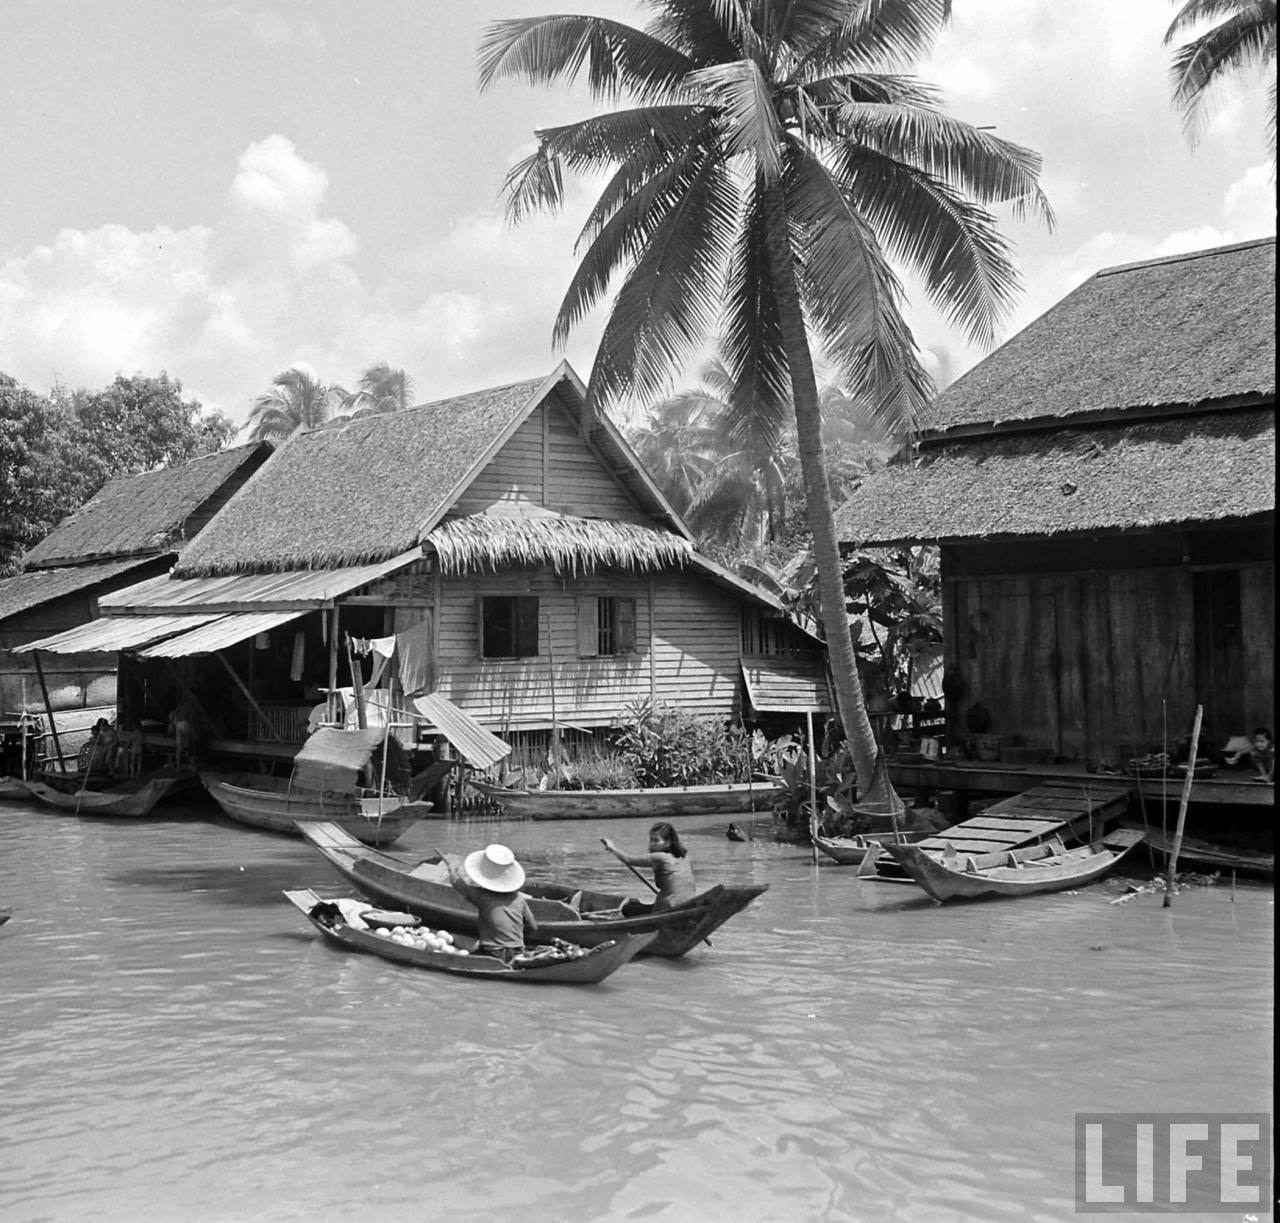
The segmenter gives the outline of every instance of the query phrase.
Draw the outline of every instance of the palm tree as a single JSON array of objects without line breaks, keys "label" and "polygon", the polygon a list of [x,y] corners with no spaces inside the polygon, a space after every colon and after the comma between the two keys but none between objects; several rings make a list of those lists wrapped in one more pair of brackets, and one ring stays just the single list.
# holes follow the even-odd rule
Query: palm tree
[{"label": "palm tree", "polygon": [[827,477],[810,329],[845,384],[866,397],[878,419],[914,421],[931,389],[900,309],[900,287],[889,263],[890,253],[916,269],[931,298],[976,341],[991,344],[1016,288],[1016,274],[987,204],[1002,203],[1053,219],[1038,184],[1039,156],[983,130],[945,117],[931,88],[898,71],[928,49],[949,14],[950,0],[648,0],[654,16],[644,31],[598,17],[557,15],[506,20],[488,27],[479,52],[481,88],[507,76],[549,86],[584,73],[596,99],[633,105],[538,133],[538,148],[507,175],[508,212],[512,219],[563,203],[563,171],[612,171],[578,241],[581,257],[556,321],[552,338],[560,343],[622,272],[589,379],[589,400],[600,407],[626,394],[659,397],[675,369],[718,327],[721,352],[733,379],[733,430],[756,446],[776,448],[793,409],[836,697],[862,788],[869,785],[877,749],[855,664]]},{"label": "palm tree", "polygon": [[354,412],[363,411],[378,413],[399,411],[409,406],[413,388],[412,380],[404,369],[393,367],[384,361],[367,367],[360,377],[358,390],[349,396],[345,405]]},{"label": "palm tree", "polygon": [[251,440],[265,440],[277,444],[299,428],[313,428],[328,421],[348,396],[342,387],[321,382],[313,368],[300,362],[276,375],[269,390],[256,398],[249,419]]},{"label": "palm tree", "polygon": [[[1184,127],[1194,145],[1205,120],[1206,100],[1230,73],[1252,66],[1263,68],[1275,62],[1277,8],[1275,0],[1185,0],[1163,38],[1166,46],[1202,22],[1220,19],[1212,28],[1178,48],[1171,65],[1174,100],[1183,113]],[[1269,88],[1268,146],[1274,164],[1276,152],[1276,82],[1273,74]]]}]

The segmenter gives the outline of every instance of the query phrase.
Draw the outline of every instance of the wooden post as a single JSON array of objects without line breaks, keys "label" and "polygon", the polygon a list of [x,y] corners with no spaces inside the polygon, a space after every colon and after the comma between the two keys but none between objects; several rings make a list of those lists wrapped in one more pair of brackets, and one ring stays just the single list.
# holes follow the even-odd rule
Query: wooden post
[{"label": "wooden post", "polygon": [[340,700],[338,692],[338,674],[339,658],[338,651],[339,629],[339,609],[336,603],[332,610],[332,620],[328,634],[328,687],[326,711],[326,720],[331,724],[338,723],[338,708]]},{"label": "wooden post", "polygon": [[241,679],[221,652],[215,652],[215,655],[219,660],[248,702],[251,710],[256,713],[262,724],[273,738],[280,742],[285,742],[271,725],[265,714],[253,696],[250,690]]},{"label": "wooden post", "polygon": [[819,857],[816,843],[817,823],[816,759],[814,744],[812,714],[811,710],[806,710],[806,724],[808,744],[809,781],[810,801],[810,827],[812,855],[814,864],[818,863]]},{"label": "wooden post", "polygon": [[367,729],[367,721],[365,712],[363,692],[363,679],[359,664],[355,658],[350,635],[346,633],[344,636],[353,689],[353,698],[356,706],[357,718],[357,728],[362,729]]},{"label": "wooden post", "polygon": [[46,683],[41,664],[38,649],[32,655],[40,685],[44,704],[49,721],[50,732],[59,765],[59,771],[63,773],[67,771],[61,748]]},{"label": "wooden post", "polygon": [[1171,907],[1172,893],[1175,884],[1177,859],[1179,854],[1183,837],[1186,815],[1193,781],[1203,714],[1203,705],[1197,705],[1193,725],[1186,775],[1183,786],[1172,851],[1170,855],[1163,907]]}]

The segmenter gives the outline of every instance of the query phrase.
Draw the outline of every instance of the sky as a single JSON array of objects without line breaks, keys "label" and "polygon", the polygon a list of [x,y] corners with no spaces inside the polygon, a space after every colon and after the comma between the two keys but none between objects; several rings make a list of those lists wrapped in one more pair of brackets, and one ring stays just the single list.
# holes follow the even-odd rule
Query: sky
[{"label": "sky", "polygon": [[[0,370],[34,390],[106,386],[118,374],[171,375],[188,395],[241,423],[278,371],[305,362],[325,381],[353,387],[364,369],[381,361],[409,371],[418,403],[549,373],[564,356],[586,378],[599,332],[599,315],[586,319],[563,352],[551,348],[551,326],[572,271],[575,239],[592,198],[589,183],[571,183],[562,215],[508,225],[500,192],[508,167],[534,147],[534,130],[589,114],[585,90],[540,90],[505,82],[479,93],[474,56],[484,27],[494,19],[537,12],[585,11],[643,24],[643,15],[627,0],[262,0],[0,0]],[[1169,0],[955,0],[953,20],[915,75],[940,87],[949,113],[1040,152],[1056,228],[1002,217],[1024,288],[1002,338],[1015,333],[1099,268],[1275,234],[1275,186],[1263,129],[1265,83],[1252,73],[1223,94],[1197,147],[1190,147],[1170,100],[1164,32],[1177,7]],[[934,380],[945,386],[984,355],[932,311],[909,282],[908,318]]]}]

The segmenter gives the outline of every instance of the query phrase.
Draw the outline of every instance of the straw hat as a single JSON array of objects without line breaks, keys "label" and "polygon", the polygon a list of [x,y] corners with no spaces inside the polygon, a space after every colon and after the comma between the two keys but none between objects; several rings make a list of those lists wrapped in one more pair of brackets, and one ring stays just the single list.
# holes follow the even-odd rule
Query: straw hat
[{"label": "straw hat", "polygon": [[501,893],[517,892],[525,881],[525,872],[516,860],[513,851],[504,845],[495,843],[468,855],[464,861],[464,870],[473,883],[488,890]]}]

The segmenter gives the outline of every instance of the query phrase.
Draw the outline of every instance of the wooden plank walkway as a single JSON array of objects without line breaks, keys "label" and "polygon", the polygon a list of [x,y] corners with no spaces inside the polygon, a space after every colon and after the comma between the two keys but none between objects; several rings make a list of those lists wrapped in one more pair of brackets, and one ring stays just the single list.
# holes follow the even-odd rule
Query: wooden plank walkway
[{"label": "wooden plank walkway", "polygon": [[[1053,779],[996,803],[976,815],[917,843],[918,848],[942,852],[949,847],[961,854],[995,852],[1036,844],[1056,836],[1065,842],[1100,835],[1106,825],[1115,821],[1124,813],[1137,783],[1123,778],[1090,779],[1083,782]],[[877,878],[900,880],[908,878],[886,853],[877,857],[874,870]]]}]

